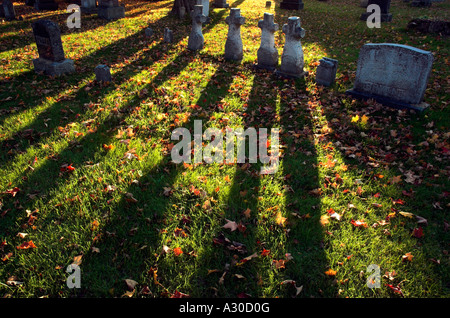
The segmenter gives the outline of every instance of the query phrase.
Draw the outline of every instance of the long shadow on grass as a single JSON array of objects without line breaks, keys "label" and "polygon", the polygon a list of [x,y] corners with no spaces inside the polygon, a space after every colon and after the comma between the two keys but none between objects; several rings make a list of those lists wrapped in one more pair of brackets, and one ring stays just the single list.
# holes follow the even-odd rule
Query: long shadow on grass
[{"label": "long shadow on grass", "polygon": [[[2,221],[1,232],[10,237],[16,230],[14,223],[28,223],[20,215],[25,208],[35,212],[42,203],[45,211],[37,214],[40,220],[41,233],[48,233],[47,241],[53,239],[52,234],[59,233],[67,238],[67,242],[77,241],[76,236],[80,235],[84,226],[80,226],[75,230],[78,234],[72,237],[71,230],[63,226],[52,229],[55,220],[76,224],[83,220],[82,209],[88,209],[84,212],[91,216],[98,211],[92,208],[92,204],[98,207],[98,203],[104,207],[99,209],[104,213],[108,210],[111,215],[97,215],[98,219],[109,217],[115,220],[120,220],[120,229],[124,229],[123,224],[124,220],[117,216],[121,214],[120,206],[117,211],[113,210],[114,206],[109,206],[103,202],[85,202],[89,197],[82,189],[83,182],[91,172],[92,167],[96,167],[95,162],[102,161],[102,157],[106,154],[102,149],[102,145],[111,143],[118,128],[126,126],[126,118],[138,108],[140,100],[139,94],[136,94],[120,107],[116,114],[103,118],[97,125],[97,130],[86,135],[77,142],[72,144],[58,154],[58,160],[48,160],[27,177],[25,184],[21,186],[27,194],[33,193],[35,197],[24,200],[20,195],[16,197],[22,200],[21,207],[14,206],[15,202],[5,202],[5,208],[12,209]],[[181,52],[174,62],[165,67],[155,78],[154,82],[142,87],[148,89],[157,87],[163,83],[164,79],[175,75],[182,71],[192,59],[185,52]],[[38,253],[45,253],[54,263],[65,263],[71,259],[71,254],[80,252],[78,248],[73,249],[73,244],[67,244],[64,253],[56,249],[42,245]],[[75,197],[83,196],[82,200],[75,200],[71,197],[66,198],[65,202],[54,205],[52,198],[57,196],[58,191],[69,191]],[[61,164],[71,162],[78,170],[71,174],[60,170]],[[81,234],[81,242],[87,243],[92,240],[92,231]],[[52,294],[56,294],[59,286],[43,286]],[[110,261],[103,264],[100,269],[105,275],[110,275],[107,265]],[[136,212],[129,214],[127,208],[122,206],[124,213],[132,219]],[[8,263],[6,269],[14,272],[14,263]],[[173,68],[172,64],[177,64],[177,69]],[[85,275],[89,278],[89,270]],[[94,282],[91,287],[95,290]],[[85,204],[78,205],[78,201]],[[44,279],[42,284],[47,284]],[[45,278],[51,281],[51,277]],[[33,275],[33,272],[26,275]]]},{"label": "long shadow on grass", "polygon": [[[194,189],[181,187],[176,180],[184,177],[188,178],[190,174],[201,174],[205,166],[186,168],[181,164],[173,165],[168,152],[157,164],[152,166],[139,180],[140,186],[132,186],[127,190],[132,193],[139,202],[131,203],[124,196],[117,206],[114,218],[109,221],[105,229],[106,233],[114,233],[100,241],[98,247],[105,252],[99,255],[90,252],[85,265],[86,295],[103,295],[108,290],[115,288],[116,295],[121,295],[126,291],[124,279],[132,279],[141,283],[135,292],[142,296],[160,297],[164,295],[169,296],[177,291],[188,292],[197,297],[206,297],[210,291],[205,281],[209,264],[215,263],[212,256],[213,240],[214,212],[204,211],[201,207],[211,194],[206,192],[196,193]],[[218,102],[218,95],[225,94],[234,75],[219,68],[204,89],[194,105],[199,105],[198,110],[191,113],[191,121],[184,126],[191,130],[191,136],[194,119],[210,120],[215,109],[214,105]],[[185,252],[180,256],[174,256],[172,251],[178,246]],[[170,250],[166,253],[162,247],[167,244]],[[164,137],[168,139],[171,131],[167,130]],[[192,184],[196,190],[202,187],[197,184]],[[158,275],[156,284],[153,276]],[[203,127],[208,124],[203,121]],[[137,229],[134,234],[131,229]],[[134,213],[137,209],[139,214]]]},{"label": "long shadow on grass", "polygon": [[[0,149],[3,149],[2,154],[2,161],[1,168],[13,161],[18,153],[26,151],[27,148],[40,142],[47,131],[51,132],[58,127],[62,126],[79,118],[83,118],[82,114],[86,109],[83,105],[95,99],[97,100],[112,91],[115,88],[111,85],[102,90],[100,96],[90,93],[83,89],[71,93],[68,101],[56,102],[41,113],[30,123],[22,128],[12,136],[0,143]],[[144,31],[142,30],[130,36],[115,42],[75,62],[78,68],[93,70],[100,59],[103,61],[109,58],[113,63],[118,56],[127,56],[131,57],[143,49],[139,42],[144,39]],[[152,64],[159,60],[164,58],[164,53],[171,49],[177,42],[183,40],[182,28],[179,28],[179,32],[175,38],[175,43],[167,44],[161,42],[155,45],[150,49],[146,51],[146,55],[151,57],[148,59],[138,59],[127,65],[121,70],[114,74],[114,82],[118,83],[127,80],[142,71],[136,65],[151,67]],[[27,82],[40,77],[43,81],[42,86],[48,84],[48,88],[57,90],[61,89],[61,78],[54,84],[52,80],[41,76],[33,75],[31,71],[18,77],[15,82],[19,83],[24,81],[28,78]],[[77,85],[91,75],[93,71],[87,72],[83,72],[63,77],[69,80],[69,83]],[[32,102],[35,105],[43,102],[47,96],[43,96],[40,98],[34,98]],[[157,22],[159,23],[173,23],[173,19],[166,17]],[[66,104],[68,109],[63,112],[60,111]],[[162,31],[162,27],[157,27],[158,31]],[[9,154],[7,153],[11,150],[14,150]]]}]

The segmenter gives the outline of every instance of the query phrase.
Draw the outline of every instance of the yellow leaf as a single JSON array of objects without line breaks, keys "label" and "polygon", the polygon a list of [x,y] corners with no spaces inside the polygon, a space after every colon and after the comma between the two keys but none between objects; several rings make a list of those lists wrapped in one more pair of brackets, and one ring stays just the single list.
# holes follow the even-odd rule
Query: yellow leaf
[{"label": "yellow leaf", "polygon": [[282,216],[280,212],[279,211],[276,217],[276,224],[281,225],[279,226],[284,226],[285,222],[286,222],[286,218]]},{"label": "yellow leaf", "polygon": [[329,222],[330,217],[327,215],[322,215],[320,219],[320,222],[322,226],[324,226],[328,224]]},{"label": "yellow leaf", "polygon": [[337,271],[330,269],[324,273],[328,276],[336,276],[337,272]]},{"label": "yellow leaf", "polygon": [[351,122],[358,122],[359,118],[359,115],[355,115],[357,116],[353,116],[351,120]]},{"label": "yellow leaf", "polygon": [[361,118],[361,122],[363,125],[367,124],[369,117],[365,115],[364,114]]}]

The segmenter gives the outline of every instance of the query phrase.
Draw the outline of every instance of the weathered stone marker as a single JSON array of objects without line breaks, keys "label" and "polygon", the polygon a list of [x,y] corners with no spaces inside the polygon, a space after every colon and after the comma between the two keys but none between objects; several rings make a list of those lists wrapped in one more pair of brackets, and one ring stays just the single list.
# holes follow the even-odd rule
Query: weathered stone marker
[{"label": "weathered stone marker", "polygon": [[[392,15],[389,11],[391,0],[368,0],[368,4],[367,7],[373,4],[378,5],[380,8],[381,14],[380,21],[383,22],[391,22],[392,20]],[[365,12],[360,16],[360,20],[365,21],[374,13],[372,12]]]},{"label": "weathered stone marker", "polygon": [[206,22],[207,18],[203,13],[203,5],[195,5],[193,11],[191,15],[192,19],[192,27],[190,35],[188,41],[188,49],[194,51],[203,49],[204,43],[204,38],[202,32],[202,24]]},{"label": "weathered stone marker", "polygon": [[3,0],[1,7],[2,12],[2,16],[4,16],[7,21],[10,21],[15,20],[16,16],[13,4],[12,3],[10,0]]},{"label": "weathered stone marker", "polygon": [[100,0],[99,6],[98,9],[98,17],[105,19],[109,21],[113,20],[117,20],[125,17],[125,8],[119,4],[118,0]]},{"label": "weathered stone marker", "polygon": [[146,37],[151,37],[153,34],[153,29],[149,27],[145,28],[144,32]]},{"label": "weathered stone marker", "polygon": [[214,5],[217,8],[228,8],[229,6],[229,4],[225,1],[227,0],[215,0]]},{"label": "weathered stone marker", "polygon": [[81,5],[80,7],[82,12],[88,13],[92,13],[97,12],[96,0],[81,0]]},{"label": "weathered stone marker", "polygon": [[243,45],[240,32],[240,28],[245,22],[245,17],[241,16],[239,8],[230,8],[230,14],[225,21],[229,26],[227,38],[225,45],[225,54],[224,56],[226,60],[233,60],[238,61],[242,60],[243,56]]},{"label": "weathered stone marker", "polygon": [[304,7],[304,2],[303,4],[302,0],[284,0],[280,3],[280,7],[281,9],[294,10],[302,10]]},{"label": "weathered stone marker", "polygon": [[173,41],[173,33],[171,29],[170,31],[170,29],[166,27],[164,30],[163,38],[164,42],[168,43],[172,43]]},{"label": "weathered stone marker", "polygon": [[281,63],[280,68],[276,73],[282,76],[292,78],[298,78],[302,77],[307,73],[303,71],[304,62],[304,58],[301,43],[301,38],[303,38],[305,34],[305,30],[301,26],[299,17],[289,17],[288,23],[283,25],[282,30],[286,35],[285,43],[281,59]]},{"label": "weathered stone marker", "polygon": [[278,51],[275,45],[275,39],[274,35],[275,31],[277,31],[279,27],[277,23],[274,23],[274,15],[270,13],[264,13],[264,19],[258,22],[258,27],[262,29],[261,38],[261,43],[260,47],[257,52],[257,67],[266,69],[273,70],[277,67],[278,63]]},{"label": "weathered stone marker", "polygon": [[428,80],[432,68],[433,58],[432,53],[409,46],[396,44],[386,43],[377,44],[371,43],[363,46],[360,51],[357,67],[356,78],[353,89],[345,92],[357,98],[368,99],[374,99],[378,102],[387,106],[398,108],[407,108],[422,111],[430,105],[422,103]]},{"label": "weathered stone marker", "polygon": [[58,10],[58,4],[53,0],[35,0],[34,4],[34,8],[37,10],[46,10],[53,11]]},{"label": "weathered stone marker", "polygon": [[39,54],[39,58],[33,60],[35,71],[39,73],[42,72],[45,74],[53,76],[58,76],[67,73],[75,72],[74,64],[72,60],[65,58],[64,52],[62,44],[60,30],[57,24],[48,20],[40,20],[32,24],[34,36]]},{"label": "weathered stone marker", "polygon": [[316,71],[316,83],[325,86],[330,86],[334,83],[336,75],[338,62],[337,60],[325,57],[318,61],[320,62],[320,63]]},{"label": "weathered stone marker", "polygon": [[112,77],[111,75],[110,68],[106,65],[101,64],[97,66],[96,66],[94,70],[95,71],[96,79],[99,82],[107,83],[112,81]]}]

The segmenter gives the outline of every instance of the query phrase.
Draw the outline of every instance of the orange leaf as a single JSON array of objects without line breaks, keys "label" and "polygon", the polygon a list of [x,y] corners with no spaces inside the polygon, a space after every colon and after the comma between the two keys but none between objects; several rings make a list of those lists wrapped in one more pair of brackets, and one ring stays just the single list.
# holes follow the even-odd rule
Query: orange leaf
[{"label": "orange leaf", "polygon": [[337,272],[337,271],[330,269],[324,273],[326,274],[326,275],[331,277],[332,276],[336,276]]},{"label": "orange leaf", "polygon": [[21,245],[16,247],[18,249],[22,249],[37,248],[37,246],[33,243],[34,242],[30,240],[30,241],[22,243]]},{"label": "orange leaf", "polygon": [[179,247],[175,248],[174,247],[173,251],[176,257],[177,256],[181,256],[179,255],[183,254],[183,252],[181,248]]}]

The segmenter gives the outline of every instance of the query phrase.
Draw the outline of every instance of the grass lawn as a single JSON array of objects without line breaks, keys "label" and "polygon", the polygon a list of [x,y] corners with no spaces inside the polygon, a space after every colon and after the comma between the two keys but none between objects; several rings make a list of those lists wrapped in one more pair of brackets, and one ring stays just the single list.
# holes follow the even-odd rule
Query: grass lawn
[{"label": "grass lawn", "polygon": [[[168,15],[173,1],[125,1],[127,18],[110,22],[83,13],[80,29],[67,29],[65,10],[42,13],[15,1],[16,14],[24,19],[0,23],[0,297],[181,297],[351,297],[449,297],[449,209],[450,205],[449,58],[449,39],[406,30],[407,23],[417,16],[449,20],[449,3],[433,3],[432,8],[414,8],[400,0],[391,1],[392,23],[383,23],[381,29],[370,29],[358,18],[364,10],[356,0],[304,1],[305,9],[298,12],[279,10],[279,1],[272,1],[272,8],[265,9],[265,0],[229,0],[230,7],[239,7],[246,21],[241,28],[245,56],[241,64],[223,60],[229,10],[211,8],[210,23],[203,26],[205,49],[195,53],[186,49],[191,26],[189,19],[182,21]],[[405,44],[433,52],[435,59],[424,100],[432,106],[423,114],[391,109],[371,101],[356,101],[344,93],[353,86],[359,49],[367,42]],[[194,120],[202,120],[203,126],[224,129],[231,127],[280,128],[281,155],[279,168],[274,175],[259,175],[260,164],[174,164],[171,160],[171,132],[178,127],[193,129]],[[290,15],[299,15],[306,33],[302,41],[307,75],[303,80],[283,80],[268,72],[254,68],[261,30],[256,25],[266,11],[273,13],[280,29]],[[77,72],[57,79],[34,73],[32,59],[38,57],[30,24],[43,17],[59,23],[66,57],[74,60]],[[318,60],[325,56],[339,60],[336,84],[328,89],[316,85],[314,80]],[[66,267],[75,262],[81,270],[81,288],[68,289]],[[104,85],[95,81],[94,69],[99,63],[111,66],[113,82]],[[174,42],[169,44],[162,41],[164,27],[174,30]],[[379,272],[380,288],[367,288],[368,279]],[[280,57],[284,43],[283,32],[274,33]],[[144,29],[149,26],[155,31],[152,38],[145,37]]]}]

